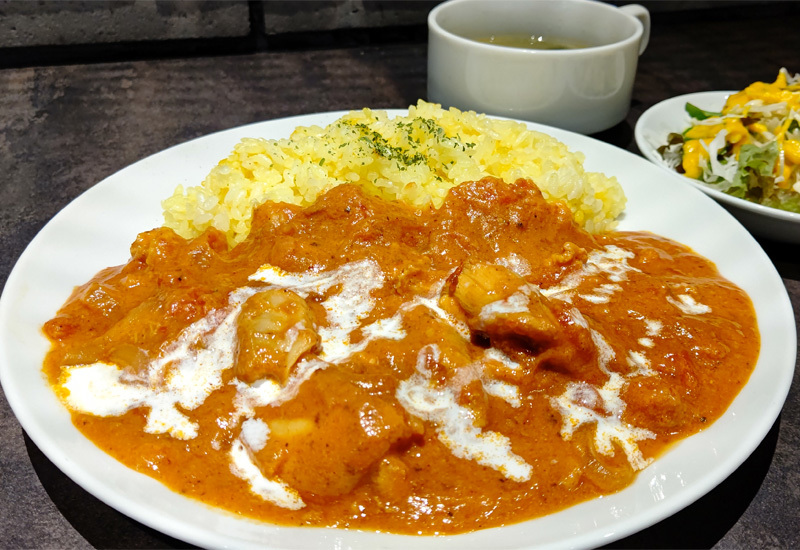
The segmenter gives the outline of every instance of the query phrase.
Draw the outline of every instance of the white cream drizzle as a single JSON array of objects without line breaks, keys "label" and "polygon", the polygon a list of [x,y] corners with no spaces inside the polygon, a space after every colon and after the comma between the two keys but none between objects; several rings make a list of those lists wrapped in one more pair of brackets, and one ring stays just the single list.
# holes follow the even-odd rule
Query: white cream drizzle
[{"label": "white cream drizzle", "polygon": [[446,280],[442,280],[432,286],[431,290],[427,296],[416,296],[410,301],[403,304],[399,309],[398,313],[400,314],[420,306],[425,307],[433,313],[440,319],[457,331],[462,338],[469,340],[471,336],[471,332],[467,324],[457,318],[439,306],[439,299]]},{"label": "white cream drizzle", "polygon": [[658,336],[663,328],[663,324],[660,320],[655,320],[645,319],[646,331],[647,335],[653,337]]},{"label": "white cream drizzle", "polygon": [[606,303],[614,293],[623,289],[617,283],[625,281],[629,272],[640,272],[640,270],[628,264],[628,260],[635,257],[634,253],[614,245],[607,245],[602,249],[594,250],[590,252],[585,263],[577,270],[569,274],[558,284],[541,290],[543,295],[571,303],[575,291],[586,277],[604,274],[611,283],[603,284],[591,294],[579,295],[583,299],[596,303]]},{"label": "white cream drizzle", "polygon": [[628,376],[651,376],[657,373],[652,368],[649,359],[641,352],[632,350],[628,352],[627,361],[628,365],[634,369]]},{"label": "white cream drizzle", "polygon": [[233,366],[236,337],[236,321],[243,302],[255,293],[254,289],[242,288],[230,294],[228,308],[213,311],[184,329],[163,354],[150,363],[142,375],[134,377],[116,366],[101,362],[65,368],[65,381],[62,386],[69,391],[65,402],[72,409],[101,416],[119,416],[136,407],[149,407],[145,432],[154,434],[167,433],[178,439],[191,439],[197,436],[198,426],[175,407],[179,404],[183,409],[192,410],[201,405],[211,393],[222,386],[222,372]]},{"label": "white cream drizzle", "polygon": [[605,283],[607,284],[601,284],[599,287],[595,288],[593,293],[589,294],[580,294],[579,296],[585,300],[597,304],[608,303],[613,295],[617,292],[620,292],[623,288],[618,284]]},{"label": "white cream drizzle", "polygon": [[263,420],[256,418],[252,418],[244,421],[241,427],[241,441],[253,452],[257,452],[263,449],[266,445],[269,434],[269,427]]},{"label": "white cream drizzle", "polygon": [[432,423],[436,426],[438,439],[457,457],[475,461],[480,464],[496,470],[512,480],[523,481],[529,479],[532,473],[532,467],[520,457],[512,452],[510,440],[505,436],[497,432],[482,430],[474,425],[472,412],[459,404],[456,392],[448,386],[436,387],[431,379],[431,374],[425,366],[425,355],[432,352],[434,358],[438,358],[440,351],[437,345],[427,345],[419,352],[416,367],[417,372],[399,384],[396,394],[398,401],[409,413]]},{"label": "white cream drizzle", "polygon": [[503,400],[513,407],[518,409],[521,405],[521,400],[518,387],[507,382],[496,380],[482,380],[482,389],[488,394]]},{"label": "white cream drizzle", "polygon": [[506,315],[520,313],[527,313],[529,310],[530,299],[529,297],[531,292],[539,292],[531,285],[522,285],[518,290],[506,298],[491,302],[482,307],[478,317],[480,321],[485,322],[490,321],[499,315]]},{"label": "white cream drizzle", "polygon": [[678,295],[677,300],[669,296],[666,298],[668,302],[672,304],[685,314],[690,315],[698,315],[710,313],[711,309],[709,306],[696,302],[692,296],[686,294]]},{"label": "white cream drizzle", "polygon": [[521,277],[525,277],[531,273],[531,266],[525,258],[514,253],[510,253],[507,257],[498,259],[496,264],[507,269]]},{"label": "white cream drizzle", "polygon": [[551,405],[562,415],[561,437],[570,441],[576,429],[585,424],[595,424],[595,445],[599,452],[607,456],[614,456],[613,442],[617,442],[622,448],[629,462],[634,469],[644,469],[653,459],[645,460],[635,441],[654,438],[655,434],[648,430],[625,424],[621,418],[626,406],[620,395],[627,382],[627,377],[639,374],[649,375],[653,373],[646,358],[637,352],[629,352],[628,361],[636,370],[625,376],[609,370],[609,366],[616,354],[601,333],[591,327],[577,308],[571,308],[570,314],[576,324],[588,330],[598,353],[598,366],[609,378],[601,388],[584,382],[570,382],[562,395],[550,398]]},{"label": "white cream drizzle", "polygon": [[[551,398],[551,405],[560,412],[562,419],[561,436],[566,440],[570,440],[578,428],[586,424],[595,424],[594,444],[598,451],[605,456],[615,456],[614,443],[619,444],[632,467],[637,470],[645,468],[653,459],[644,459],[636,441],[655,438],[655,434],[647,430],[626,424],[620,420],[626,404],[620,399],[620,393],[627,381],[618,373],[611,373],[608,380],[600,389],[583,382],[570,382],[561,396]],[[587,403],[586,394],[595,391],[601,400]]]},{"label": "white cream drizzle", "polygon": [[663,328],[663,324],[661,321],[648,319],[643,319],[646,327],[646,336],[642,337],[637,340],[640,346],[644,348],[653,348],[655,345],[653,338],[659,336],[661,331]]},{"label": "white cream drizzle", "polygon": [[231,472],[248,483],[252,492],[265,500],[283,508],[295,510],[303,508],[305,504],[297,492],[282,481],[265,477],[254,461],[249,451],[241,440],[236,439],[229,452]]},{"label": "white cream drizzle", "polygon": [[491,360],[498,361],[511,370],[517,370],[521,369],[521,366],[506,355],[502,350],[493,347],[485,349],[483,356],[484,360]]}]

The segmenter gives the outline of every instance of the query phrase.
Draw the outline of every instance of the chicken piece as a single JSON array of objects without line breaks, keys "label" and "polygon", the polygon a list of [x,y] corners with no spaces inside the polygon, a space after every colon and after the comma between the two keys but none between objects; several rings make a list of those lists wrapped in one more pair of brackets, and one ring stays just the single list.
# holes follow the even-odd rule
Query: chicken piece
[{"label": "chicken piece", "polygon": [[468,324],[471,329],[484,333],[491,339],[521,338],[533,348],[548,347],[556,338],[560,328],[556,317],[547,304],[547,299],[521,277],[504,267],[485,263],[477,263],[464,266],[457,280],[453,295],[468,316]]},{"label": "chicken piece", "polygon": [[672,377],[670,383],[666,383],[659,377],[638,377],[626,385],[623,398],[628,405],[626,409],[624,419],[634,425],[643,425],[655,430],[669,433],[677,430],[681,426],[689,425],[693,420],[702,426],[701,418],[695,418],[687,402],[691,392],[680,383],[678,377]]},{"label": "chicken piece", "polygon": [[588,328],[575,321],[569,311],[542,295],[536,287],[527,283],[523,278],[502,266],[482,263],[464,265],[452,289],[453,296],[466,314],[466,321],[471,330],[488,338],[492,346],[496,347],[513,356],[517,353],[534,357],[533,365],[563,372],[580,379],[599,382],[606,376],[597,366],[597,351]]},{"label": "chicken piece", "polygon": [[423,354],[417,358],[425,363],[421,366],[430,373],[430,378],[440,385],[445,385],[450,381],[456,379],[464,368],[472,364],[469,341],[451,326],[432,314],[425,308],[416,308],[411,316],[407,317],[407,321],[421,336],[421,340],[428,344]]},{"label": "chicken piece", "polygon": [[382,459],[373,478],[373,481],[379,493],[384,497],[388,499],[400,500],[408,495],[410,488],[410,484],[408,478],[408,468],[404,462],[397,456],[388,456]]},{"label": "chicken piece", "polygon": [[[349,379],[348,375],[332,366],[316,373],[302,385],[297,396],[282,406],[279,412],[285,417],[266,421],[270,428],[269,438],[264,448],[253,455],[263,473],[270,477],[276,476],[300,493],[306,499],[337,496],[348,493],[367,475],[373,473],[391,450],[409,441],[417,433],[406,420],[404,412],[399,405],[383,398],[373,395]],[[401,483],[401,472],[385,472],[384,481],[388,488]]]},{"label": "chicken piece", "polygon": [[274,379],[281,384],[285,383],[291,373],[292,368],[303,355],[316,351],[320,343],[320,338],[315,329],[313,314],[304,300],[294,292],[283,289],[272,289],[255,294],[244,303],[239,317],[237,330],[238,344],[237,359],[234,368],[235,375],[241,380],[248,383],[267,377]]},{"label": "chicken piece", "polygon": [[615,441],[613,454],[606,455],[598,451],[593,440],[594,430],[582,426],[573,436],[573,445],[583,457],[583,465],[581,469],[581,478],[593,484],[601,491],[607,493],[617,492],[632,483],[636,475],[636,471],[631,465],[624,451],[623,451]]},{"label": "chicken piece", "polygon": [[495,264],[479,263],[470,263],[463,266],[458,273],[456,284],[452,293],[466,313],[473,317],[479,316],[483,308],[491,303],[505,299],[514,294],[526,281],[506,268]]}]

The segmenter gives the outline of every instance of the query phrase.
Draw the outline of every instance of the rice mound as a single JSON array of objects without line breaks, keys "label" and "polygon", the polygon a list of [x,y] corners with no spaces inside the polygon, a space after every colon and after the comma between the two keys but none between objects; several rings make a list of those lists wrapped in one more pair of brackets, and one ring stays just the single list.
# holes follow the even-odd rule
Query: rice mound
[{"label": "rice mound", "polygon": [[471,111],[443,110],[440,105],[419,101],[416,106],[409,106],[408,115],[391,119],[386,112],[367,109],[350,112],[325,128],[317,126],[298,127],[288,139],[247,138],[240,141],[228,157],[219,162],[200,185],[185,189],[178,185],[173,195],[162,202],[166,225],[185,238],[196,237],[211,225],[226,234],[229,245],[233,246],[247,237],[254,207],[267,201],[285,202],[304,206],[313,203],[317,196],[339,184],[354,183],[371,193],[390,200],[401,200],[418,207],[427,205],[440,206],[450,188],[460,183],[492,175],[511,183],[519,178],[531,178],[549,201],[564,200],[572,210],[575,221],[587,230],[595,233],[613,229],[627,201],[616,178],[584,171],[582,154],[569,151],[566,145],[548,135],[529,130],[524,123],[493,119]]}]

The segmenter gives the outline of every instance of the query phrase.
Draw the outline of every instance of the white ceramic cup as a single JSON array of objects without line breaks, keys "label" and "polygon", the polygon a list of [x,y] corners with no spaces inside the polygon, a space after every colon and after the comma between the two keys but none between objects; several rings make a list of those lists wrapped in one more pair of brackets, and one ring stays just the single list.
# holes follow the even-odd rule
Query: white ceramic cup
[{"label": "white ceramic cup", "polygon": [[[631,4],[619,8],[593,0],[450,0],[435,7],[428,16],[429,39],[428,60],[428,100],[443,106],[532,121],[586,134],[597,132],[614,126],[627,116],[639,55],[646,49],[650,32],[650,13],[641,5]],[[473,39],[480,36],[521,33],[571,40],[590,44],[586,48],[558,50],[523,49],[479,42]]]}]

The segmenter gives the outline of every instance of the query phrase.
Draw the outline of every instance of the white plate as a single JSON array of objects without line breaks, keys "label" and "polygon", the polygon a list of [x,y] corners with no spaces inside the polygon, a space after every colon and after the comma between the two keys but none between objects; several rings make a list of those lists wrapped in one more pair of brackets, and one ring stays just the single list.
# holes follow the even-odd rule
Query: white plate
[{"label": "white plate", "polygon": [[761,205],[723,193],[706,185],[699,181],[683,176],[668,166],[656,149],[667,142],[668,133],[681,133],[691,125],[690,116],[684,111],[687,101],[702,109],[717,112],[721,110],[728,96],[736,92],[730,91],[710,91],[681,95],[661,102],[648,109],[638,120],[635,129],[635,138],[637,145],[644,156],[671,174],[672,178],[683,180],[688,182],[721,203],[754,234],[790,243],[800,243],[800,214]]},{"label": "white plate", "polygon": [[617,176],[630,200],[620,229],[647,230],[681,241],[716,262],[722,273],[749,293],[755,305],[762,337],[762,352],[751,379],[722,418],[706,430],[679,443],[640,474],[633,485],[619,493],[579,505],[552,515],[515,525],[449,537],[412,537],[331,529],[277,527],[240,518],[175,494],[153,479],[130,470],[103,453],[73,427],[69,415],[45,382],[40,365],[49,346],[40,329],[73,290],[103,267],[128,261],[128,248],[138,232],[161,224],[160,200],[170,195],[176,184],[192,185],[200,182],[217,160],[225,157],[242,136],[287,137],[297,125],[327,125],[344,113],[326,113],[258,123],[218,133],[179,145],[138,162],[104,180],[76,199],[46,225],[24,252],[9,277],[0,302],[0,378],[10,404],[28,435],[54,464],[85,489],[114,508],[159,531],[200,546],[285,549],[335,548],[436,549],[576,548],[598,546],[639,531],[689,505],[721,482],[749,456],[771,427],[788,393],[795,362],[796,334],[791,305],[781,280],[765,253],[743,227],[708,197],[639,157],[587,137],[533,124],[529,127],[549,133],[586,155],[585,168]]}]

